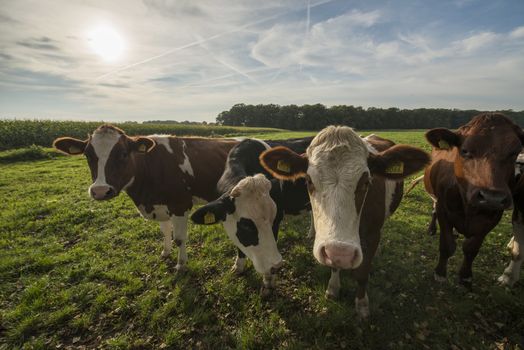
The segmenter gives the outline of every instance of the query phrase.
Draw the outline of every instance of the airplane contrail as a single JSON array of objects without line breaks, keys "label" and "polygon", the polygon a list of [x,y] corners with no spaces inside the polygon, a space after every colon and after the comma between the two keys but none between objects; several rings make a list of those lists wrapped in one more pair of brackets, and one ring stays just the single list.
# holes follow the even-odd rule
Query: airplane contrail
[{"label": "airplane contrail", "polygon": [[[311,7],[310,4],[310,0],[308,0],[307,3],[307,9],[306,24],[306,28],[302,47],[304,48],[306,44],[307,39],[309,34],[310,20],[310,11]],[[299,66],[299,70],[301,73],[303,66],[303,65],[301,62]]]},{"label": "airplane contrail", "polygon": [[[173,53],[179,51],[187,49],[218,38],[226,35],[241,31],[252,26],[277,18],[293,11],[287,11],[285,12],[256,21],[232,30],[216,34],[201,40],[196,41],[182,46],[170,49],[162,53],[148,58],[141,61],[130,64],[119,68],[99,76],[94,79],[99,80],[123,71],[149,62]],[[332,2],[337,0],[325,0],[310,6],[311,7],[315,7],[320,6],[324,4]]]},{"label": "airplane contrail", "polygon": [[[201,47],[209,53],[212,59],[226,67],[239,74],[243,76],[254,83],[258,84],[258,82],[245,72],[242,71],[228,63],[216,57],[206,45],[200,44],[200,48]],[[197,39],[202,40],[201,38],[197,36]]]}]

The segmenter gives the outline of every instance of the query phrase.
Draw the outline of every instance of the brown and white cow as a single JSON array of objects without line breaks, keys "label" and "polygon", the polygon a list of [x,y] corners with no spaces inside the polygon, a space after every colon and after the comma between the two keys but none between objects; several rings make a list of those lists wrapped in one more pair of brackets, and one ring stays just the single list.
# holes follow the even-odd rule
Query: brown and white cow
[{"label": "brown and white cow", "polygon": [[365,319],[369,314],[369,304],[366,290],[372,259],[379,243],[383,222],[398,208],[403,192],[403,178],[420,170],[429,162],[428,154],[416,148],[404,145],[396,145],[392,142],[373,135],[363,139],[349,127],[341,126],[329,126],[321,131],[313,140],[303,156],[283,147],[278,147],[264,152],[260,158],[263,165],[277,178],[286,180],[306,178],[316,232],[313,253],[319,263],[333,269],[326,293],[327,297],[337,297],[340,289],[339,269],[352,269],[358,284],[355,302],[358,315]]},{"label": "brown and white cow", "polygon": [[426,133],[427,140],[433,147],[431,164],[425,170],[424,181],[426,190],[435,201],[435,208],[430,226],[430,231],[436,231],[435,221],[437,220],[440,227],[440,256],[435,271],[435,280],[445,282],[447,274],[447,260],[454,254],[456,247],[454,229],[465,236],[463,247],[464,259],[459,272],[459,282],[470,289],[472,284],[472,263],[478,252],[486,235],[497,225],[505,209],[512,205],[512,192],[515,186],[515,161],[524,143],[524,133],[516,124],[502,114],[494,113],[482,113],[454,132],[444,128],[432,129]]},{"label": "brown and white cow", "polygon": [[235,140],[192,137],[163,136],[159,135],[130,137],[118,128],[108,124],[100,126],[87,140],[80,140],[68,137],[62,137],[55,140],[53,144],[58,150],[71,155],[85,154],[90,169],[93,182],[88,191],[91,197],[96,200],[107,200],[117,196],[122,191],[127,192],[144,218],[159,222],[164,236],[164,247],[162,257],[170,256],[173,238],[179,249],[176,269],[181,270],[185,268],[187,261],[186,247],[188,214],[195,198],[211,201],[217,198],[216,183],[224,171],[225,161],[230,150],[239,142]]}]

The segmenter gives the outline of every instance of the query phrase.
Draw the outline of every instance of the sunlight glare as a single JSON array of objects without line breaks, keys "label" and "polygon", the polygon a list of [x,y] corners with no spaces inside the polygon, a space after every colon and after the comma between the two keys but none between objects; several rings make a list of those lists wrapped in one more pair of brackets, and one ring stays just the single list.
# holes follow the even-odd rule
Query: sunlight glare
[{"label": "sunlight glare", "polygon": [[88,37],[89,44],[94,53],[95,53],[99,56],[104,60],[110,62],[115,61],[121,57],[124,50],[124,42],[119,34],[110,26],[104,25],[106,26],[99,26],[95,28],[89,32]]}]

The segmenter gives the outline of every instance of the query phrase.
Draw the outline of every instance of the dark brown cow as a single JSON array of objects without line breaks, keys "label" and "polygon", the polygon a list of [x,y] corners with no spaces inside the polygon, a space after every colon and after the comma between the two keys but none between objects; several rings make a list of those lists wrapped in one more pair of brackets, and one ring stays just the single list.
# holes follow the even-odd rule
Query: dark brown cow
[{"label": "dark brown cow", "polygon": [[464,260],[459,272],[459,282],[471,289],[472,273],[472,263],[478,252],[485,237],[498,223],[503,213],[512,203],[512,189],[515,184],[514,168],[516,159],[524,143],[524,134],[518,126],[502,114],[492,113],[485,113],[477,116],[455,132],[442,128],[429,130],[426,134],[426,138],[433,147],[431,164],[426,168],[424,179],[426,189],[435,202],[435,208],[430,226],[430,231],[436,231],[435,220],[438,220],[440,228],[440,256],[435,272],[435,280],[440,281],[446,280],[448,259],[453,255],[456,248],[453,228],[466,237],[463,244]]},{"label": "dark brown cow", "polygon": [[420,170],[429,162],[429,155],[420,149],[403,145],[396,145],[392,142],[372,135],[363,139],[350,128],[330,126],[324,129],[313,139],[305,155],[300,155],[284,147],[278,147],[265,151],[261,156],[261,163],[277,178],[287,180],[301,178],[306,179],[315,227],[315,238],[313,254],[318,262],[333,269],[326,293],[329,298],[338,296],[340,286],[339,269],[352,269],[358,284],[355,302],[358,315],[365,319],[369,314],[369,304],[366,290],[372,261],[379,243],[383,224],[399,205],[403,191],[403,178]]},{"label": "dark brown cow", "polygon": [[63,152],[72,155],[85,154],[91,172],[93,183],[89,188],[89,193],[94,200],[106,200],[115,197],[122,191],[126,191],[133,201],[144,218],[158,221],[164,236],[164,248],[161,256],[170,256],[173,236],[179,249],[176,269],[184,269],[187,261],[185,242],[187,238],[187,226],[188,212],[192,207],[195,197],[208,201],[215,200],[218,196],[216,185],[224,170],[226,158],[229,152],[239,141],[228,139],[212,139],[196,137],[183,137],[154,135],[146,137],[129,137],[120,129],[110,125],[102,125],[85,141],[63,136],[54,141],[54,147]]}]

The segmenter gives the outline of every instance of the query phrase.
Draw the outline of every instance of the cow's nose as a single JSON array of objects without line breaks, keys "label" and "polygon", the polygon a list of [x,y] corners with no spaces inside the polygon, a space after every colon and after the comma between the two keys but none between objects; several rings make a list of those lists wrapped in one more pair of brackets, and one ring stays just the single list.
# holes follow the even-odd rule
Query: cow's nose
[{"label": "cow's nose", "polygon": [[105,185],[101,186],[92,186],[90,189],[90,193],[92,198],[98,200],[110,199],[110,198],[114,197],[115,194],[115,190],[110,186]]},{"label": "cow's nose", "polygon": [[358,267],[361,263],[363,258],[361,249],[357,245],[339,242],[329,242],[321,247],[321,253],[322,259],[324,264],[334,268],[346,269],[350,269]]},{"label": "cow's nose", "polygon": [[477,201],[480,206],[488,209],[501,210],[507,209],[511,206],[512,202],[511,196],[507,193],[503,191],[499,191],[484,189],[480,189],[477,194]]}]

